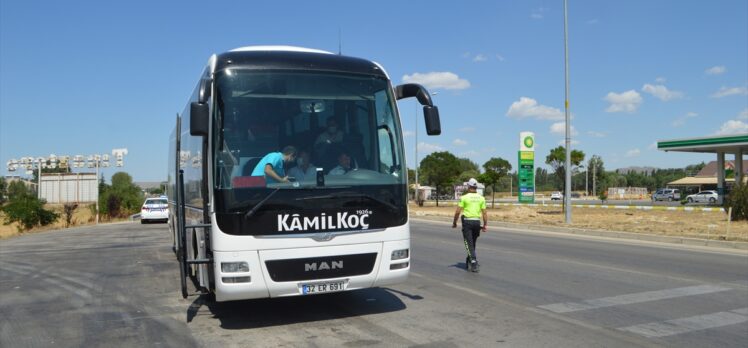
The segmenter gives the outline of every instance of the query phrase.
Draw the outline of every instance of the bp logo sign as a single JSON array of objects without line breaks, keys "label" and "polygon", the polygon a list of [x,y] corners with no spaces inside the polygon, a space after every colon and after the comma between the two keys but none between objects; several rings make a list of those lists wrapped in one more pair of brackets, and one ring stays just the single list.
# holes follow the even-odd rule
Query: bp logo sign
[{"label": "bp logo sign", "polygon": [[532,136],[526,136],[523,141],[525,147],[528,148],[532,148],[534,144],[534,141]]},{"label": "bp logo sign", "polygon": [[533,132],[520,132],[520,134],[519,138],[520,142],[519,146],[521,151],[534,151],[535,140]]}]

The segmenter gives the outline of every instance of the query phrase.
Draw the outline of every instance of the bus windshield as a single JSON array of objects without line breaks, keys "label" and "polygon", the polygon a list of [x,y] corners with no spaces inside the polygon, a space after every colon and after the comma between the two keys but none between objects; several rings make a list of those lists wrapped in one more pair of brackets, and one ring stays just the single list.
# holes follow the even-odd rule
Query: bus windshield
[{"label": "bus windshield", "polygon": [[[403,224],[407,195],[400,129],[389,82],[383,77],[326,72],[227,69],[217,74],[213,128],[213,182],[216,200],[216,211],[222,230],[235,234],[275,234],[325,232],[351,228],[348,223],[330,225],[314,218],[353,214],[375,210],[379,218],[363,219],[369,228]],[[299,228],[290,228],[293,218],[283,220],[284,213],[299,214]],[[308,225],[303,224],[306,216]]]}]

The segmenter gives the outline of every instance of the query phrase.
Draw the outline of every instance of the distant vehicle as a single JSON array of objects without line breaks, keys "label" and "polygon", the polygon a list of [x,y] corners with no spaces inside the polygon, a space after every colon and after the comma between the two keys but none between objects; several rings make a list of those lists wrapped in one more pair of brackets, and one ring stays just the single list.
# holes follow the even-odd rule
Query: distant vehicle
[{"label": "distant vehicle", "polygon": [[560,192],[552,192],[550,198],[551,196],[551,200],[562,200],[563,198],[563,194]]},{"label": "distant vehicle", "polygon": [[572,192],[571,194],[571,198],[581,198],[581,194],[577,192]]},{"label": "distant vehicle", "polygon": [[169,214],[168,203],[167,198],[163,197],[158,198],[150,198],[146,199],[141,209],[141,223],[144,224],[150,221],[157,221],[155,220],[166,222],[168,221]]},{"label": "distant vehicle", "polygon": [[658,189],[652,196],[652,201],[661,201],[665,200],[669,201],[680,200],[681,194],[679,189]]},{"label": "distant vehicle", "polygon": [[718,192],[711,190],[706,191],[702,191],[695,194],[689,195],[687,197],[687,203],[707,203],[713,204],[717,202],[718,198]]}]

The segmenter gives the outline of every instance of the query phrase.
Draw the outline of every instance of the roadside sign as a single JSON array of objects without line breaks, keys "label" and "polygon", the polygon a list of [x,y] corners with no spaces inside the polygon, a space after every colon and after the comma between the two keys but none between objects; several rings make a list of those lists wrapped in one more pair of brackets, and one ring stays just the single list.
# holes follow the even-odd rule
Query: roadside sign
[{"label": "roadside sign", "polygon": [[534,148],[535,142],[534,137],[534,133],[530,132],[520,132],[520,151],[518,151],[518,199],[520,203],[534,203],[535,182],[534,173]]}]

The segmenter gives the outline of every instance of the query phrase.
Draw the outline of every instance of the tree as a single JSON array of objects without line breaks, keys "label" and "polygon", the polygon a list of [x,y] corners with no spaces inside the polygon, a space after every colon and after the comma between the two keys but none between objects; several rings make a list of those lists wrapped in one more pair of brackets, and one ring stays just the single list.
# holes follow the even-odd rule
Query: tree
[{"label": "tree", "polygon": [[732,212],[731,220],[748,220],[748,185],[741,183],[737,183],[733,188],[725,201],[725,212]]},{"label": "tree", "polygon": [[493,157],[483,164],[484,173],[481,177],[481,181],[488,185],[492,186],[492,208],[494,207],[495,201],[495,197],[496,185],[502,178],[506,176],[512,168],[511,164],[506,160],[502,158],[498,157]]},{"label": "tree", "polygon": [[63,207],[63,211],[65,219],[66,225],[66,227],[70,227],[72,223],[72,221],[73,215],[78,206],[76,203],[65,203]]},{"label": "tree", "polygon": [[7,191],[7,196],[9,201],[15,200],[15,199],[29,195],[29,196],[33,194],[31,192],[24,182],[20,180],[12,181],[8,186]]},{"label": "tree", "polygon": [[478,178],[480,175],[479,165],[468,158],[458,158],[460,166],[460,173],[458,177],[458,181],[462,182],[466,182],[471,178]]},{"label": "tree", "polygon": [[[58,173],[71,173],[71,171],[70,167],[66,168],[62,168],[58,166],[54,167],[56,168],[45,167],[41,169],[41,173],[43,174]],[[33,170],[33,182],[38,182],[38,177],[39,173],[38,168],[37,170]],[[46,163],[49,164],[49,162]]]},{"label": "tree", "polygon": [[4,177],[0,177],[0,204],[4,203],[7,199],[7,183]]},{"label": "tree", "polygon": [[480,176],[481,176],[480,172],[473,170],[469,170],[467,171],[463,171],[463,172],[459,174],[458,179],[459,182],[466,182],[471,178],[476,178],[476,179]]},{"label": "tree", "polygon": [[[563,146],[558,146],[557,148],[551,149],[549,154],[544,162],[552,167],[557,177],[561,181],[560,187],[563,191],[565,188],[565,163],[566,151]],[[571,150],[571,166],[579,166],[584,159],[585,153],[579,150]]]},{"label": "tree", "polygon": [[440,192],[440,188],[452,184],[461,172],[460,160],[448,151],[442,152],[435,152],[425,157],[420,164],[420,174],[424,182],[435,186],[437,198],[436,204],[438,207],[438,197]]},{"label": "tree", "polygon": [[5,215],[5,225],[15,222],[19,223],[18,229],[21,231],[26,230],[38,225],[44,226],[56,221],[60,215],[52,211],[44,209],[45,202],[37,198],[26,186],[22,181],[14,181],[8,186],[9,196],[9,202],[4,206],[1,209]]},{"label": "tree", "polygon": [[587,169],[590,176],[591,186],[594,192],[591,194],[594,196],[599,194],[601,190],[601,185],[596,184],[605,182],[605,174],[604,163],[601,157],[597,155],[593,155],[587,162]]},{"label": "tree", "polygon": [[102,213],[107,215],[111,218],[122,217],[134,213],[138,211],[143,201],[143,195],[139,187],[134,184],[130,175],[124,172],[117,172],[112,177],[112,184],[108,185],[102,182],[100,184],[99,206]]},{"label": "tree", "polygon": [[479,172],[479,165],[468,158],[458,158],[459,163],[461,172],[465,172],[470,171],[475,172]]}]

